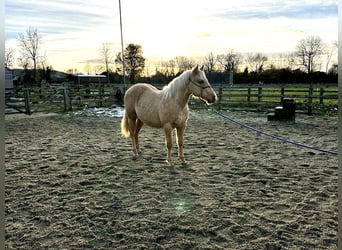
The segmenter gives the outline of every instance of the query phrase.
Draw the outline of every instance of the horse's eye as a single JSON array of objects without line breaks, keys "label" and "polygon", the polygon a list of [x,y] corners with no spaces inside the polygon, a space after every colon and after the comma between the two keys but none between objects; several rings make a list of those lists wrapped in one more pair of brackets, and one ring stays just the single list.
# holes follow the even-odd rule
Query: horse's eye
[{"label": "horse's eye", "polygon": [[203,84],[205,82],[203,80],[199,80],[198,82],[199,84]]}]

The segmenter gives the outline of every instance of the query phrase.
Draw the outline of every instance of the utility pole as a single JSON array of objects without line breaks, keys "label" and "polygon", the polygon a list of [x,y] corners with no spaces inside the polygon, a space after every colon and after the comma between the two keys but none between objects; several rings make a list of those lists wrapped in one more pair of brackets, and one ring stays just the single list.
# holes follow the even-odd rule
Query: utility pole
[{"label": "utility pole", "polygon": [[127,88],[126,87],[125,68],[124,54],[123,39],[122,25],[121,8],[121,0],[119,0],[119,4],[120,20],[120,24],[121,38],[121,42],[122,58],[122,62],[123,66],[122,64],[123,70],[123,80],[124,88],[123,90],[124,94]]}]

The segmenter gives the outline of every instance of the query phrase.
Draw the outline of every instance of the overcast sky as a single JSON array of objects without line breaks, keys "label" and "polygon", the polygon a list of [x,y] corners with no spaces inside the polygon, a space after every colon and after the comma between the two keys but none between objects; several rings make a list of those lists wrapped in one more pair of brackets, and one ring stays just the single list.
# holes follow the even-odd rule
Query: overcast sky
[{"label": "overcast sky", "polygon": [[[142,46],[145,58],[150,61],[171,59],[176,56],[203,57],[210,52],[217,54],[225,53],[229,49],[233,49],[237,52],[251,52],[272,53],[293,51],[299,40],[311,35],[316,35],[321,37],[325,43],[331,43],[338,40],[338,0],[234,0],[230,1],[226,0],[195,1],[177,0],[168,1],[158,0],[121,0],[124,44],[135,43]],[[54,69],[65,70],[75,67],[82,71],[82,63],[100,58],[99,51],[102,43],[111,43],[115,55],[121,50],[119,8],[119,1],[97,0],[56,0],[52,1],[40,0],[5,0],[5,30],[6,46],[16,48],[16,40],[19,32],[25,33],[29,25],[37,29],[43,40],[41,54],[46,54],[49,63]]]}]

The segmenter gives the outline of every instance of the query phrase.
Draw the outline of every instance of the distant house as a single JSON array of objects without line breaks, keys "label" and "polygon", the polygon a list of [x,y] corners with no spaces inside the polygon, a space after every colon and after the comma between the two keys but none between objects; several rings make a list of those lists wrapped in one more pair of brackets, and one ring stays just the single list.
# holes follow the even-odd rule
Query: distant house
[{"label": "distant house", "polygon": [[79,85],[83,85],[98,84],[102,84],[107,83],[108,79],[107,80],[107,76],[103,75],[72,75],[71,77],[74,82]]},{"label": "distant house", "polygon": [[50,74],[50,78],[51,82],[60,83],[69,81],[69,74],[68,74],[64,72],[59,71],[51,70]]}]

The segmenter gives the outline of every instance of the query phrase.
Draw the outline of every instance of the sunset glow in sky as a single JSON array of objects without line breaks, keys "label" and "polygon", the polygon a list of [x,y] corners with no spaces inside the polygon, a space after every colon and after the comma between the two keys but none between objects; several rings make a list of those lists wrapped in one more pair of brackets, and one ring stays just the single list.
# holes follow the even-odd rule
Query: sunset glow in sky
[{"label": "sunset glow in sky", "polygon": [[[233,48],[235,52],[250,52],[273,53],[294,51],[299,40],[310,35],[316,35],[321,37],[325,43],[332,43],[338,40],[338,0],[252,0],[230,1],[215,0],[207,1],[186,1],[174,0],[170,1],[150,0],[141,1],[135,0],[121,0],[123,25],[124,46],[131,42],[141,45],[143,49],[143,56],[147,59],[146,63],[171,59],[177,56],[198,57],[204,57],[209,53],[222,54]],[[25,33],[29,26],[36,28],[42,37],[41,54],[46,55],[49,65],[58,70],[66,70],[70,68],[77,68],[82,72],[85,62],[94,62],[101,58],[99,51],[102,43],[111,43],[114,55],[121,51],[119,8],[119,1],[93,0],[86,1],[80,0],[69,1],[65,0],[46,1],[42,0],[5,0],[5,29],[6,47],[18,48],[16,40],[19,32]]]}]

